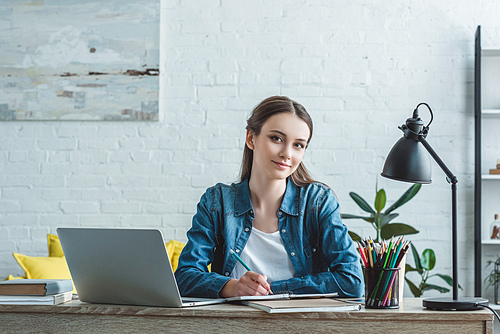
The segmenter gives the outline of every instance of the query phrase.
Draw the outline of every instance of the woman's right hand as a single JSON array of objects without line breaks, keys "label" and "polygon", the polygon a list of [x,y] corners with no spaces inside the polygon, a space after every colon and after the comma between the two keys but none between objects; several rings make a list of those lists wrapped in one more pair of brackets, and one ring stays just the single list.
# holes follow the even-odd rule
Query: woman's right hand
[{"label": "woman's right hand", "polygon": [[270,285],[267,281],[267,275],[262,275],[252,271],[248,271],[239,279],[232,279],[228,281],[220,291],[220,296],[224,298],[234,297],[239,296],[252,296],[267,295],[272,292],[270,288]]}]

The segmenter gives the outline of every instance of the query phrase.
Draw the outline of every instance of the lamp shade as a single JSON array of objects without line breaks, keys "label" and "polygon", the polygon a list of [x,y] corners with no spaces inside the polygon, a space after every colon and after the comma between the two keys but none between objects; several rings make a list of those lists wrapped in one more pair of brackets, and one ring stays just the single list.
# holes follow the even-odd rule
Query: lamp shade
[{"label": "lamp shade", "polygon": [[398,140],[389,153],[386,159],[381,175],[387,178],[406,182],[427,184],[431,183],[431,162],[429,154],[423,145],[417,140],[416,140],[405,136]]}]

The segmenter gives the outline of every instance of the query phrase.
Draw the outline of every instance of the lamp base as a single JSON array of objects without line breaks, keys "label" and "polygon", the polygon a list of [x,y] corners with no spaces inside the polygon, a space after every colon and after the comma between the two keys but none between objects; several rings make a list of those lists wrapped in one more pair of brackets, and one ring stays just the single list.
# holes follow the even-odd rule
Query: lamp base
[{"label": "lamp base", "polygon": [[422,305],[428,309],[435,310],[456,310],[456,311],[481,309],[480,305],[485,306],[489,306],[489,300],[482,298],[468,297],[464,297],[456,299],[448,298],[444,297],[442,298],[427,298],[422,301]]}]

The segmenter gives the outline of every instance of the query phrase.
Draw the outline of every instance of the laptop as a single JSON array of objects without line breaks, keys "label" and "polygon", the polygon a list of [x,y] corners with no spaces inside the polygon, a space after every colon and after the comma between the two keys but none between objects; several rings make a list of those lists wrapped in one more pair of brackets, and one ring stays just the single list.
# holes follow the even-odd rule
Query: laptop
[{"label": "laptop", "polygon": [[173,307],[200,306],[225,302],[224,298],[181,298],[168,255],[161,231],[156,229],[57,228],[57,232],[80,300],[84,302],[94,303]]}]

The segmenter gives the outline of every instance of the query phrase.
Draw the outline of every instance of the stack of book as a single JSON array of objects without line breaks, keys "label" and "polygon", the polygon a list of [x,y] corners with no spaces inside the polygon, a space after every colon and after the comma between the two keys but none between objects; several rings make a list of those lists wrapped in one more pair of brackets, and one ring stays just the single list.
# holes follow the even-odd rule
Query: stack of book
[{"label": "stack of book", "polygon": [[9,305],[57,305],[71,300],[73,287],[72,281],[67,279],[17,279],[1,282],[0,283],[0,304]]},{"label": "stack of book", "polygon": [[489,172],[490,175],[495,175],[500,174],[500,159],[497,159],[496,169],[490,169]]}]

